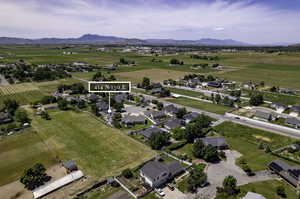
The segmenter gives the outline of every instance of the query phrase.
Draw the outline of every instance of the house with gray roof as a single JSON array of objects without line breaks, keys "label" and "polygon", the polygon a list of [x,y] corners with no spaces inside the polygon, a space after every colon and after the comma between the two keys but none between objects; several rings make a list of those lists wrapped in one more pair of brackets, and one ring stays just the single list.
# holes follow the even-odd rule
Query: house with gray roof
[{"label": "house with gray roof", "polygon": [[290,113],[291,116],[298,117],[296,116],[300,115],[300,106],[293,105],[295,106],[292,106],[290,110],[291,110]]},{"label": "house with gray roof", "polygon": [[291,166],[281,160],[277,159],[278,160],[275,160],[270,163],[269,162],[268,168],[280,176],[288,182],[294,186],[297,187],[300,179],[300,167],[295,166]]},{"label": "house with gray roof", "polygon": [[189,123],[195,119],[200,116],[200,114],[196,112],[189,112],[191,113],[187,113],[187,114],[183,116],[183,118],[185,121],[185,123]]},{"label": "house with gray roof", "polygon": [[121,103],[127,100],[128,96],[126,93],[122,93],[115,95],[113,99],[116,101],[114,102]]},{"label": "house with gray roof", "polygon": [[140,130],[135,132],[135,133],[143,136],[144,138],[149,139],[153,134],[160,133],[166,133],[165,131],[160,128],[159,128],[155,126],[151,126],[151,127]]},{"label": "house with gray roof", "polygon": [[173,178],[180,173],[184,171],[184,170],[180,163],[176,161],[166,164],[164,164],[158,161],[154,160],[147,163],[140,169],[140,176],[143,182],[154,188],[162,185]]},{"label": "house with gray roof", "polygon": [[145,124],[147,120],[146,119],[144,116],[140,115],[126,115],[121,119],[122,123],[123,124],[127,127],[130,127],[128,128],[135,126],[137,124]]},{"label": "house with gray roof", "polygon": [[146,111],[144,114],[150,118],[154,120],[160,120],[167,117],[167,116],[164,112],[160,111]]},{"label": "house with gray roof", "polygon": [[281,113],[285,111],[288,107],[287,105],[281,103],[273,102],[271,105],[271,107],[276,109],[277,112]]},{"label": "house with gray roof", "polygon": [[13,121],[9,113],[5,112],[0,112],[0,124],[3,124],[8,123]]},{"label": "house with gray roof", "polygon": [[265,121],[275,121],[276,119],[275,115],[273,114],[271,113],[273,112],[262,110],[256,110],[254,118],[257,119]]},{"label": "house with gray roof", "polygon": [[178,113],[179,110],[178,107],[174,106],[176,105],[171,104],[166,106],[163,108],[163,110],[167,115],[174,116]]},{"label": "house with gray roof", "polygon": [[175,128],[179,128],[183,126],[184,122],[183,120],[175,118],[176,119],[171,119],[164,122],[163,124],[166,129],[170,130]]},{"label": "house with gray roof", "polygon": [[285,120],[285,124],[286,124],[295,128],[300,128],[300,119],[299,119],[295,117],[290,117]]},{"label": "house with gray roof", "polygon": [[97,107],[99,111],[104,111],[102,112],[108,111],[109,107],[108,103],[105,102],[105,101],[101,101],[96,103],[96,107]]},{"label": "house with gray roof", "polygon": [[225,137],[219,136],[211,136],[209,137],[208,137],[196,139],[197,140],[195,141],[200,140],[204,143],[203,144],[207,146],[208,145],[212,146],[219,150],[223,150],[228,149],[228,145],[225,139],[223,138]]}]

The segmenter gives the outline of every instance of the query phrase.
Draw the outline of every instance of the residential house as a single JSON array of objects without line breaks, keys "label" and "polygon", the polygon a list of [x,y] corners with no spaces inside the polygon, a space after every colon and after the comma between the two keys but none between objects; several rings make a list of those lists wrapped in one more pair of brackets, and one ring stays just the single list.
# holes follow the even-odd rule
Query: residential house
[{"label": "residential house", "polygon": [[200,140],[204,143],[203,144],[207,146],[210,145],[214,147],[219,150],[223,150],[228,149],[228,145],[226,141],[223,136],[211,136],[209,137],[208,137],[196,139],[197,140],[195,141]]},{"label": "residential house", "polygon": [[8,123],[13,121],[9,113],[5,112],[0,112],[0,124],[3,124]]},{"label": "residential house", "polygon": [[109,106],[105,101],[101,101],[96,103],[96,107],[97,107],[99,111],[103,111],[104,112],[108,111],[109,107]]},{"label": "residential house", "polygon": [[152,93],[150,94],[160,94],[162,92],[162,88],[154,88],[153,89],[152,88],[150,92]]},{"label": "residential house", "polygon": [[195,119],[200,116],[200,114],[196,112],[189,112],[191,113],[187,113],[187,114],[183,116],[183,118],[185,121],[185,123],[189,123]]},{"label": "residential house", "polygon": [[300,119],[299,119],[295,117],[290,117],[285,120],[285,124],[286,124],[295,128],[300,128]]},{"label": "residential house", "polygon": [[128,99],[128,95],[125,93],[121,93],[116,95],[115,95],[113,99],[116,101],[114,102],[121,103],[127,100]]},{"label": "residential house", "polygon": [[268,111],[262,110],[256,110],[255,115],[255,117],[253,118],[265,121],[275,121],[277,119],[275,115]]},{"label": "residential house", "polygon": [[118,66],[115,64],[111,64],[111,65],[104,67],[104,69],[109,70],[116,70]]},{"label": "residential house", "polygon": [[171,104],[169,105],[168,105],[163,108],[163,110],[167,115],[174,116],[177,114],[179,110],[175,105]]},{"label": "residential house", "polygon": [[177,175],[184,171],[184,170],[179,162],[175,161],[165,165],[165,164],[162,163],[157,161],[150,161],[143,166],[140,171],[140,176],[143,182],[154,188],[162,185],[167,182],[167,181],[172,179]]},{"label": "residential house", "polygon": [[159,128],[155,126],[151,126],[151,127],[140,130],[135,132],[135,133],[143,136],[144,138],[149,139],[150,139],[150,138],[153,134],[160,133],[166,133],[165,131],[160,128]]},{"label": "residential house", "polygon": [[161,88],[162,88],[162,87],[161,83],[152,83],[151,86],[152,89]]},{"label": "residential house", "polygon": [[271,105],[272,108],[275,108],[278,113],[281,113],[285,111],[288,107],[287,105],[275,102],[274,101]]},{"label": "residential house", "polygon": [[281,160],[273,160],[268,166],[270,170],[271,170],[280,176],[288,182],[294,186],[297,187],[300,179],[300,167],[295,166],[291,166]]},{"label": "residential house", "polygon": [[241,199],[267,199],[265,197],[260,194],[258,194],[253,192],[249,192]]},{"label": "residential house", "polygon": [[137,124],[145,124],[147,121],[145,117],[141,115],[126,115],[122,118],[122,122],[125,126],[130,128],[131,127],[132,127]]},{"label": "residential house", "polygon": [[293,90],[285,88],[279,88],[279,93],[285,94],[294,95],[297,93]]},{"label": "residential house", "polygon": [[290,115],[296,117],[299,115],[300,115],[300,106],[295,106],[295,105],[291,107],[290,111]]},{"label": "residential house", "polygon": [[184,122],[183,120],[175,118],[176,119],[171,119],[164,122],[164,127],[169,130],[176,128],[179,128],[183,126]]},{"label": "residential house", "polygon": [[210,87],[217,88],[221,88],[222,86],[223,85],[219,82],[215,81],[211,81],[210,83],[209,81],[207,85]]},{"label": "residential house", "polygon": [[155,120],[160,120],[167,117],[167,115],[162,111],[146,111],[144,114],[150,118],[150,119]]},{"label": "residential house", "polygon": [[86,95],[86,100],[90,103],[95,103],[100,97],[100,96],[93,93],[90,93]]}]

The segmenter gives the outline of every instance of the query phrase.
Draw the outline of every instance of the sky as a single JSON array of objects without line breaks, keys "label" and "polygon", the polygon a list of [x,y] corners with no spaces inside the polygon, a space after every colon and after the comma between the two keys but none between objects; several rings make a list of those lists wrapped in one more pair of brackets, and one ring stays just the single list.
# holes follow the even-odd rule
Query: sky
[{"label": "sky", "polygon": [[150,39],[148,38],[195,40],[203,38],[230,39],[256,44],[263,44],[287,42],[292,43],[300,43],[300,0],[0,0],[0,36],[29,38],[60,37],[64,38],[77,37],[87,33],[103,35],[107,35],[130,38]]}]

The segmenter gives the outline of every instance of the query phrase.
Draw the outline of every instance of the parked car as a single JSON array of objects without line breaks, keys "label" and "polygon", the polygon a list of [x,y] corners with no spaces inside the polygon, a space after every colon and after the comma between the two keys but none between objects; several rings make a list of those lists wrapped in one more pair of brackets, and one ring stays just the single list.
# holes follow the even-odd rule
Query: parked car
[{"label": "parked car", "polygon": [[175,190],[175,186],[172,184],[167,184],[168,187],[171,191]]},{"label": "parked car", "polygon": [[155,191],[158,195],[162,197],[165,196],[165,192],[164,194],[163,190],[159,189],[155,189]]}]

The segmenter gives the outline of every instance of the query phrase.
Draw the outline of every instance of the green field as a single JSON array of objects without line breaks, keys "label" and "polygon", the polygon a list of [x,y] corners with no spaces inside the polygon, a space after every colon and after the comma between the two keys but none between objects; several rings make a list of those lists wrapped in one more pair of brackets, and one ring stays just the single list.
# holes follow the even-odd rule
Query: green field
[{"label": "green field", "polygon": [[108,127],[87,113],[69,111],[67,112],[56,111],[51,113],[52,120],[48,121],[44,120],[39,117],[34,117],[32,123],[33,126],[42,138],[46,140],[46,144],[50,147],[54,153],[59,159],[66,160],[75,160],[84,173],[90,176],[102,177],[114,175],[126,168],[138,166],[141,163],[153,157],[155,153],[144,145],[134,140],[128,136],[114,129]]},{"label": "green field", "polygon": [[13,135],[0,139],[0,158],[1,162],[0,167],[0,185],[2,185],[13,181],[19,178],[22,174],[25,169],[31,167],[34,163],[38,162],[42,163],[47,167],[53,165],[57,162],[54,157],[40,138],[38,134],[31,128],[20,134]]},{"label": "green field", "polygon": [[174,99],[168,99],[167,101],[178,104],[194,108],[198,109],[215,113],[219,114],[223,114],[232,109],[229,107],[223,106],[221,105],[204,102],[187,98],[181,97]]},{"label": "green field", "polygon": [[247,192],[249,191],[261,194],[265,197],[269,199],[282,199],[282,197],[278,196],[276,193],[276,187],[281,186],[282,186],[285,188],[285,192],[287,196],[286,199],[295,199],[296,197],[296,190],[286,183],[278,180],[269,180],[267,181],[259,182],[247,184],[239,187],[241,190],[241,192]]},{"label": "green field", "polygon": [[187,90],[183,89],[175,88],[167,88],[173,93],[189,96],[194,97],[198,97],[202,96],[201,93],[194,91]]},{"label": "green field", "polygon": [[[266,169],[267,164],[274,160],[279,158],[274,156],[269,153],[266,153],[258,148],[259,143],[262,142],[268,144],[272,150],[285,146],[294,142],[296,140],[291,138],[253,128],[229,122],[225,122],[214,128],[219,133],[224,136],[229,145],[231,149],[236,150],[243,155],[241,158],[245,159],[250,167],[254,171],[262,170]],[[290,165],[295,163],[289,162]]]}]

